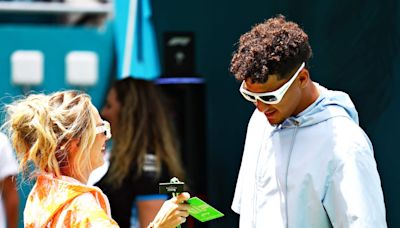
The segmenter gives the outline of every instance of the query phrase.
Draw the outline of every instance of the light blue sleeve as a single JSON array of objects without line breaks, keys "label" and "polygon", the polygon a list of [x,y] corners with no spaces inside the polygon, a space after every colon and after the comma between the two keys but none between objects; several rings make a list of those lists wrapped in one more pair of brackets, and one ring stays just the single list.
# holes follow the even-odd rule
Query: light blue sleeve
[{"label": "light blue sleeve", "polygon": [[239,172],[232,204],[231,209],[238,214],[241,214],[241,220],[244,214],[240,213],[244,210],[249,210],[253,208],[252,201],[248,199],[253,193],[254,182],[255,168],[255,159],[258,154],[265,131],[266,127],[272,127],[268,123],[267,119],[262,113],[255,109],[250,119],[248,124],[242,160]]},{"label": "light blue sleeve", "polygon": [[376,228],[387,227],[385,215],[385,208],[381,184],[372,149],[366,141],[362,140],[361,142],[353,141],[352,145],[335,148],[341,150],[335,161],[336,167],[331,175],[331,179],[327,185],[326,193],[323,200],[323,204],[333,226],[334,227],[349,227]]}]

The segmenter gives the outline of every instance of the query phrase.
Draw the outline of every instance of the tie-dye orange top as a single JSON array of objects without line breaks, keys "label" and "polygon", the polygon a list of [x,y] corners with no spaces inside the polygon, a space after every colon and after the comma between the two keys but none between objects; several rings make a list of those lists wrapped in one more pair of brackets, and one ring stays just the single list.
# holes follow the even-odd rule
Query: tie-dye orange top
[{"label": "tie-dye orange top", "polygon": [[99,188],[83,185],[78,181],[70,177],[64,176],[56,179],[53,175],[47,174],[38,177],[37,181],[29,195],[26,204],[24,212],[24,226],[28,228],[39,227],[118,227],[117,223],[111,218],[109,203],[107,198]]}]

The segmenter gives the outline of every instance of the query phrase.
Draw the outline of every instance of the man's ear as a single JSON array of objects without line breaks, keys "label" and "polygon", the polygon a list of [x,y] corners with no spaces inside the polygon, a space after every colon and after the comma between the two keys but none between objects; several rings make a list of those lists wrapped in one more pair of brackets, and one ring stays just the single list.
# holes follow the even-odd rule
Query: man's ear
[{"label": "man's ear", "polygon": [[305,88],[309,82],[310,81],[310,77],[309,72],[308,70],[304,68],[304,69],[301,70],[298,76],[300,82],[301,88]]}]

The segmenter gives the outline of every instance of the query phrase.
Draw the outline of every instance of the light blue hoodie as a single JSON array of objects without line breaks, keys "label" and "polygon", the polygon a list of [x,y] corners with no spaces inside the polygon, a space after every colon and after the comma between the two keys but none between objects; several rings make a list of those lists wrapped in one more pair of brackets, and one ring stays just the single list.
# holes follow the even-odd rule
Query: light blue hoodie
[{"label": "light blue hoodie", "polygon": [[320,92],[319,98],[311,105],[298,115],[287,119],[281,124],[277,126],[271,126],[263,113],[255,110],[249,122],[242,162],[237,182],[232,208],[235,212],[240,214],[240,227],[291,227],[323,228],[328,227],[371,227],[375,228],[386,227],[385,209],[380,180],[373,154],[373,149],[369,139],[358,125],[358,117],[356,109],[347,94],[337,91],[331,91],[317,85]]}]

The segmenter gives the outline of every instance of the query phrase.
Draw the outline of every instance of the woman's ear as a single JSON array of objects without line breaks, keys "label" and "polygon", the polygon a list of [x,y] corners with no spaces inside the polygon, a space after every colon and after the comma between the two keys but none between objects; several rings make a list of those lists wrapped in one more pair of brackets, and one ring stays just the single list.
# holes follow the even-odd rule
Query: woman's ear
[{"label": "woman's ear", "polygon": [[70,140],[69,145],[70,143],[69,149],[70,147],[70,152],[74,152],[78,151],[80,144],[80,139],[78,138],[74,138]]}]

